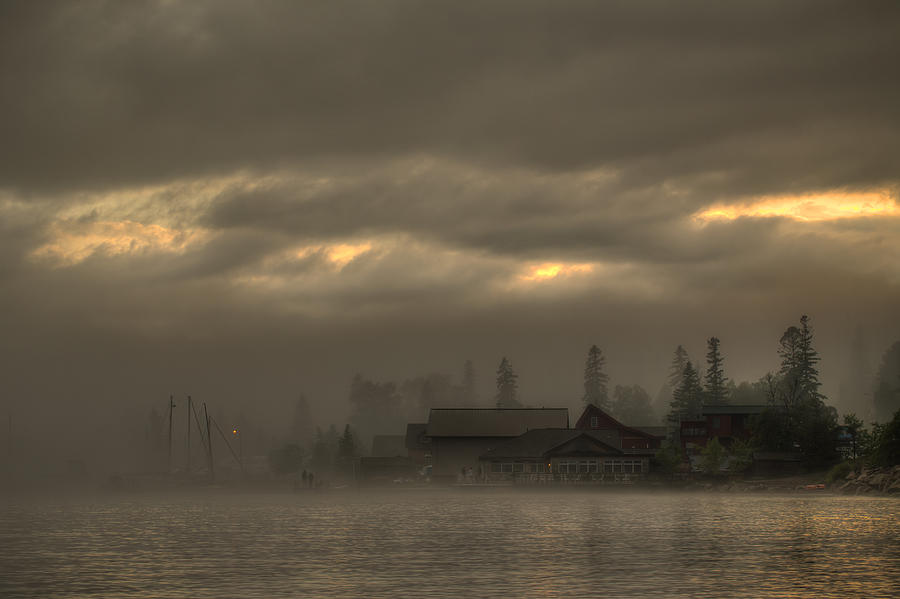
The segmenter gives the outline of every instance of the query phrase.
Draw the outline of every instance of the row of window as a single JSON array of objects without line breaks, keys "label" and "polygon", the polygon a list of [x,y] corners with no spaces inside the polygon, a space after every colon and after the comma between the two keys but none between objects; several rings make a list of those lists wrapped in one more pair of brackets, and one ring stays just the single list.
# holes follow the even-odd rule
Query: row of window
[{"label": "row of window", "polygon": [[643,462],[639,459],[609,459],[605,460],[590,459],[586,460],[562,460],[550,469],[550,465],[542,462],[491,462],[491,473],[544,473],[551,472],[570,474],[604,473],[608,474],[619,473],[643,473]]},{"label": "row of window", "polygon": [[605,460],[576,460],[560,461],[557,465],[556,472],[572,474],[583,473],[598,473],[602,472],[606,474],[619,473],[642,473],[643,469],[643,462],[639,459],[607,459]]}]

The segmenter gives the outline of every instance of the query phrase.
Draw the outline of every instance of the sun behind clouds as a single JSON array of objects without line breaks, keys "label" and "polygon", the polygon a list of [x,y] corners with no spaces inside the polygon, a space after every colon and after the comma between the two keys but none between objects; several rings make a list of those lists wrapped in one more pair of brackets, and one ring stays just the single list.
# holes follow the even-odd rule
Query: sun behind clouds
[{"label": "sun behind clouds", "polygon": [[720,220],[735,220],[739,218],[759,218],[782,217],[804,222],[815,222],[841,219],[880,216],[900,216],[900,207],[895,198],[896,193],[886,189],[863,192],[849,192],[835,191],[819,194],[764,196],[755,201],[735,204],[716,204],[694,215],[694,219],[703,223]]}]

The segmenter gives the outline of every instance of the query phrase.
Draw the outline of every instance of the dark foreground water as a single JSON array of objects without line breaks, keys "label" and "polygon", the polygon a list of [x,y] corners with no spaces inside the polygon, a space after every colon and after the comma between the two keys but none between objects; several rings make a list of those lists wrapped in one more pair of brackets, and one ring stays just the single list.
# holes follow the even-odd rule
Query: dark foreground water
[{"label": "dark foreground water", "polygon": [[304,597],[891,597],[900,596],[900,500],[884,498],[594,492],[414,491],[401,492],[355,492],[319,494],[132,496],[87,500],[27,501],[8,500],[0,506],[0,597],[151,597],[155,598]]}]

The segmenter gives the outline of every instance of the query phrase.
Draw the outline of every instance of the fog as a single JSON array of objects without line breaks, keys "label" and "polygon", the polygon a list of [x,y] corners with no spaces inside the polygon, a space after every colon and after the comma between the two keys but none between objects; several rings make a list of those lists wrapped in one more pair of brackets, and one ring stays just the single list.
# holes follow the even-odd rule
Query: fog
[{"label": "fog", "polygon": [[872,420],[871,389],[882,355],[900,336],[900,208],[898,204],[898,10],[894,3],[745,3],[724,7],[614,4],[406,4],[176,2],[133,4],[10,2],[0,12],[0,253],[0,405],[12,459],[29,471],[53,471],[75,457],[99,475],[142,468],[134,440],[145,433],[150,409],[165,413],[169,396],[191,396],[232,424],[262,429],[258,452],[285,438],[293,404],[301,394],[308,398],[313,425],[341,427],[353,417],[348,398],[353,375],[394,383],[439,372],[459,382],[465,360],[473,360],[481,405],[493,406],[495,370],[504,355],[515,365],[522,403],[580,410],[585,353],[592,343],[603,349],[611,386],[639,384],[655,398],[679,343],[701,364],[709,336],[721,339],[727,377],[749,382],[778,369],[777,340],[803,313],[811,316],[827,403]]}]

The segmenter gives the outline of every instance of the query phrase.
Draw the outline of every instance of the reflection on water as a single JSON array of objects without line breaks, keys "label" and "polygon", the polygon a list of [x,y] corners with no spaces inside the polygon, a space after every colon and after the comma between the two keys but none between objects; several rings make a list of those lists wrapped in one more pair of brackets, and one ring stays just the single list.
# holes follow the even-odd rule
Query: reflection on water
[{"label": "reflection on water", "polygon": [[51,503],[11,503],[0,508],[0,597],[467,597],[680,596],[881,597],[900,596],[900,501],[884,498],[686,494],[659,495],[600,492],[425,491],[397,493],[355,492],[316,495],[152,496]]}]

